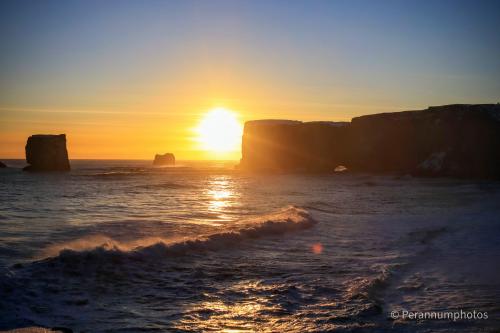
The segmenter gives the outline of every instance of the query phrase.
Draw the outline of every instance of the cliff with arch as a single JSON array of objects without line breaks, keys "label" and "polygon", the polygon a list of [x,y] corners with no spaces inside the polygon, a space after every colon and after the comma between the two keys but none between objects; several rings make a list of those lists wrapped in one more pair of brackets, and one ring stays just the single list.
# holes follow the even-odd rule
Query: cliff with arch
[{"label": "cliff with arch", "polygon": [[264,120],[250,121],[245,124],[242,142],[242,156],[240,168],[249,171],[295,172],[334,172],[335,168],[343,165],[348,171],[378,174],[408,174],[418,176],[452,177],[463,178],[500,178],[500,104],[455,104],[430,107],[424,110],[409,111],[375,114],[353,118],[351,122],[305,122],[285,120]]}]

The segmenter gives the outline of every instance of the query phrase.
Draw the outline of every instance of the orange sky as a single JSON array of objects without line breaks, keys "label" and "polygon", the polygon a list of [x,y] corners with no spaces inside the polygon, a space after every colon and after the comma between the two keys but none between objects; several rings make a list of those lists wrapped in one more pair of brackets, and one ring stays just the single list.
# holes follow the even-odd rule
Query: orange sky
[{"label": "orange sky", "polygon": [[[2,109],[3,117],[0,135],[0,158],[24,158],[24,146],[29,135],[39,133],[55,134],[66,133],[70,158],[79,159],[93,158],[98,159],[152,159],[156,153],[173,152],[178,159],[240,159],[241,153],[239,149],[223,153],[204,150],[198,141],[196,129],[204,115],[215,107],[221,105],[235,113],[239,122],[243,124],[246,120],[263,118],[284,118],[278,106],[274,112],[250,112],[240,104],[227,102],[223,104],[204,105],[183,108],[179,105],[174,113],[159,106],[155,108],[151,107],[148,111],[137,110],[123,111],[75,110],[39,109]],[[326,118],[315,114],[297,115],[291,117],[306,120]]]},{"label": "orange sky", "polygon": [[66,133],[70,159],[152,159],[156,153],[173,152],[179,160],[196,159],[240,159],[240,150],[222,154],[201,150],[193,130],[208,111],[215,107],[224,107],[235,112],[241,122],[254,119],[276,119],[349,121],[352,117],[366,114],[425,108],[430,105],[458,103],[498,103],[500,96],[499,70],[500,66],[496,4],[477,6],[474,2],[461,6],[446,2],[366,2],[362,4],[340,1],[184,1],[120,1],[119,5],[112,1],[42,2],[0,1],[0,158],[24,158],[24,146],[29,135]]},{"label": "orange sky", "polygon": [[[113,106],[89,109],[56,106],[40,108],[8,107],[1,108],[0,158],[24,158],[24,146],[29,135],[66,133],[70,158],[77,159],[152,159],[156,153],[173,152],[179,160],[210,159],[225,159],[238,160],[241,156],[240,149],[223,153],[204,150],[196,140],[197,136],[196,128],[207,113],[217,107],[223,107],[233,112],[241,124],[248,120],[257,119],[296,119],[306,121],[319,120],[348,121],[354,116],[368,113],[400,110],[392,106],[346,105],[325,104],[308,102],[306,96],[297,92],[289,95],[279,91],[265,91],[257,88],[239,87],[234,80],[227,83],[217,82],[222,86],[221,91],[228,91],[227,95],[241,97],[236,99],[224,98],[210,98],[197,91],[186,91],[184,95],[193,97],[177,97],[176,103],[166,97],[146,97],[142,100],[130,104],[133,106]],[[102,103],[102,99],[98,95],[96,104]],[[124,96],[115,96],[118,101]],[[214,91],[213,95],[223,95]],[[206,95],[211,95],[210,89]]]}]

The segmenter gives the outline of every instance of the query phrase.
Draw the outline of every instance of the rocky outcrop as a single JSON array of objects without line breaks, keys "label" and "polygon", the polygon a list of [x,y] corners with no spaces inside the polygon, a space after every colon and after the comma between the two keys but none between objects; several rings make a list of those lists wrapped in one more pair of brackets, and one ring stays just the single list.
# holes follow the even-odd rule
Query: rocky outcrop
[{"label": "rocky outcrop", "polygon": [[66,144],[66,137],[64,133],[59,135],[33,135],[29,137],[25,148],[26,156],[26,160],[29,165],[22,170],[28,171],[70,171],[70,166]]},{"label": "rocky outcrop", "polygon": [[377,114],[353,118],[351,123],[330,123],[320,122],[306,123],[290,121],[254,121],[246,123],[243,138],[241,168],[248,170],[302,171],[332,171],[339,165],[345,166],[348,170],[358,172],[408,174],[420,176],[434,176],[480,178],[500,178],[500,104],[484,104],[482,105],[451,105],[431,107],[425,110]]},{"label": "rocky outcrop", "polygon": [[305,123],[297,121],[269,120],[258,120],[245,123],[242,141],[242,153],[241,168],[249,170],[266,171],[326,171],[332,170],[346,158],[345,152],[342,147],[346,144],[347,136],[347,123],[321,122],[311,122]]},{"label": "rocky outcrop", "polygon": [[7,167],[4,163],[0,161],[0,168],[6,168]]},{"label": "rocky outcrop", "polygon": [[166,153],[162,155],[158,154],[155,155],[155,158],[153,162],[153,165],[158,166],[162,166],[175,165],[175,158],[174,154],[170,153]]}]

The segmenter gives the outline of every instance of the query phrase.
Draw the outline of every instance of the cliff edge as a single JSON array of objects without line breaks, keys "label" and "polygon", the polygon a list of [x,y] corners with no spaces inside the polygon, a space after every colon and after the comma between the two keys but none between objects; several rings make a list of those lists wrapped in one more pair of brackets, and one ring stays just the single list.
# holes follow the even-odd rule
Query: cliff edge
[{"label": "cliff edge", "polygon": [[351,172],[410,174],[418,176],[431,176],[469,178],[500,178],[500,104],[481,104],[477,105],[455,104],[454,105],[436,106],[423,110],[376,114],[353,118],[350,123],[285,121],[277,120],[250,121],[246,123],[242,140],[242,157],[240,167],[245,170],[258,171],[299,172],[333,172],[337,166],[344,166]]}]

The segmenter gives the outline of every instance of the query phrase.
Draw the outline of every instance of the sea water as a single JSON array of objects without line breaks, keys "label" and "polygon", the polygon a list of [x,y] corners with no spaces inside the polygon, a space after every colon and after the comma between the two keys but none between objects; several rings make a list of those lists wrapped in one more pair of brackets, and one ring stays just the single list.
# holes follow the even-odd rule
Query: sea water
[{"label": "sea water", "polygon": [[[77,161],[69,173],[27,173],[21,171],[22,161],[6,161],[12,168],[0,169],[0,330],[32,326],[69,328],[76,332],[215,331],[238,332],[340,332],[347,331],[454,332],[489,331],[500,326],[500,184],[495,182],[345,174],[317,175],[243,173],[234,169],[235,162],[179,162],[175,167],[153,168],[149,161]],[[487,313],[487,318],[402,318],[403,311],[419,313]]]}]

